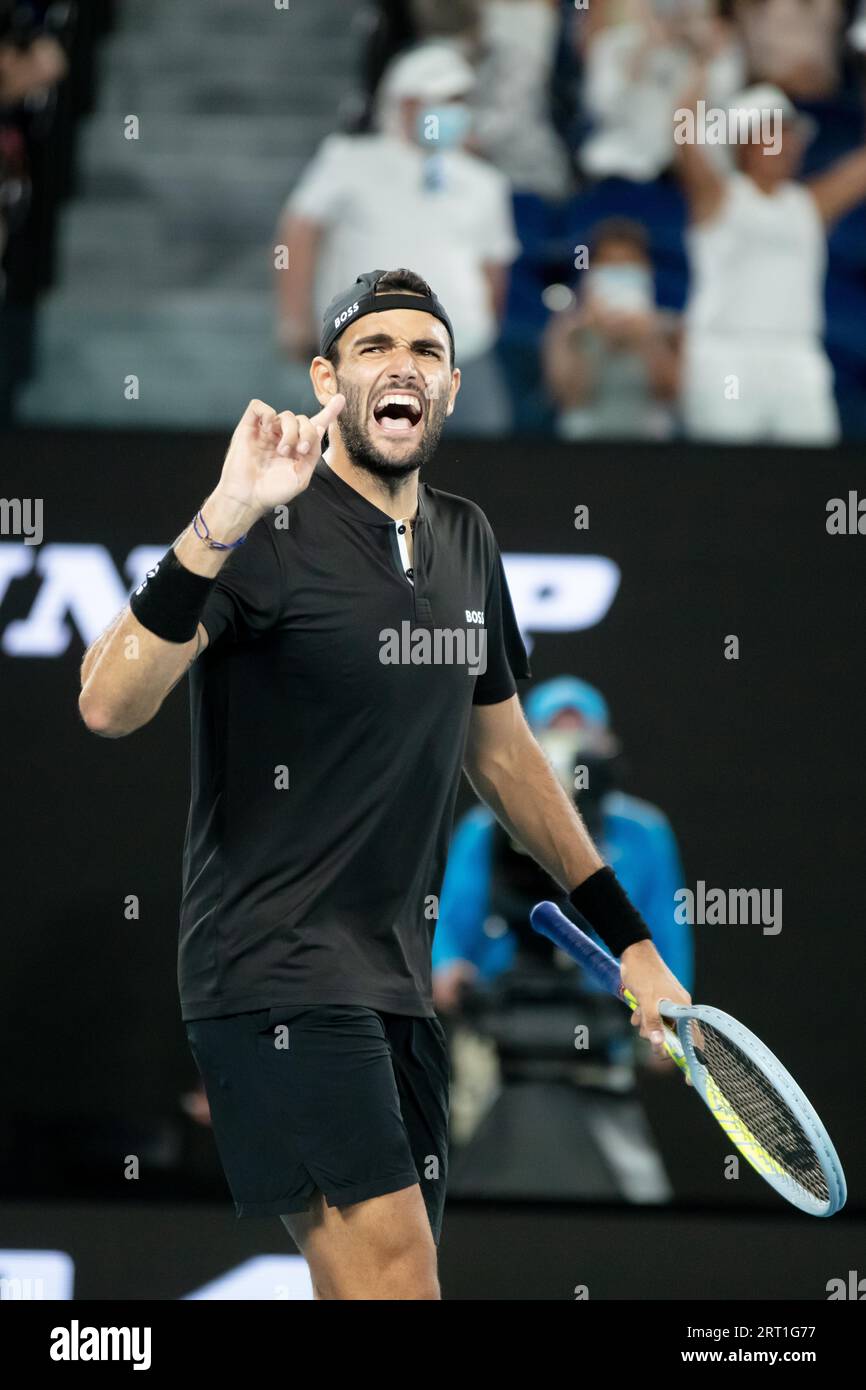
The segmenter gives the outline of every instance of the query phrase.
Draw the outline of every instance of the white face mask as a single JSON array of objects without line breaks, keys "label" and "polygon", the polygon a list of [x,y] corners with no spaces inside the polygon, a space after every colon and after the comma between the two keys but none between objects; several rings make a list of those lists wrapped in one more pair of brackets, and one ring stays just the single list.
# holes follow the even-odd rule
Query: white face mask
[{"label": "white face mask", "polygon": [[586,275],[586,287],[588,295],[608,309],[615,311],[633,313],[645,313],[652,309],[655,303],[653,276],[649,269],[640,265],[623,264],[603,266],[587,270]]},{"label": "white face mask", "polygon": [[536,739],[547,757],[559,782],[570,796],[574,795],[575,789],[574,782],[575,768],[579,760],[579,753],[582,740],[581,730],[573,728],[542,730],[536,734]]}]

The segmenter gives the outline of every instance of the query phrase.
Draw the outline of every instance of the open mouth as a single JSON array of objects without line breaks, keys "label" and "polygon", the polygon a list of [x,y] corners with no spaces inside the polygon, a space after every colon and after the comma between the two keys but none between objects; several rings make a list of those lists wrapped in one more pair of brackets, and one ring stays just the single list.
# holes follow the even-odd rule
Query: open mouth
[{"label": "open mouth", "polygon": [[422,404],[416,396],[404,393],[388,393],[379,399],[373,410],[373,419],[382,431],[391,434],[411,435],[420,426],[423,416]]}]

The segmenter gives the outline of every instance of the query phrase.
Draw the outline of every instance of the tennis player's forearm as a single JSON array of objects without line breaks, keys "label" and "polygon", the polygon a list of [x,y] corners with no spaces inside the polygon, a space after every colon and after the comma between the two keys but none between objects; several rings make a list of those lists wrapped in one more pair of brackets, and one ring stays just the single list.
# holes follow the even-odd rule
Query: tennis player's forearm
[{"label": "tennis player's forearm", "polygon": [[567,893],[600,868],[604,862],[574,806],[560,785],[535,740],[530,736],[517,755],[466,765],[466,772],[475,790],[509,832]]},{"label": "tennis player's forearm", "polygon": [[[86,653],[82,667],[79,709],[88,729],[105,737],[123,737],[153,719],[169,691],[178,683],[207,641],[202,627],[192,640],[181,643],[164,640],[143,626],[127,605]],[[177,558],[188,570],[206,577],[216,577],[230,552],[212,550],[202,544],[190,525],[173,546]],[[238,510],[223,502],[215,492],[202,508],[213,531],[230,539],[243,530],[243,520]]]}]

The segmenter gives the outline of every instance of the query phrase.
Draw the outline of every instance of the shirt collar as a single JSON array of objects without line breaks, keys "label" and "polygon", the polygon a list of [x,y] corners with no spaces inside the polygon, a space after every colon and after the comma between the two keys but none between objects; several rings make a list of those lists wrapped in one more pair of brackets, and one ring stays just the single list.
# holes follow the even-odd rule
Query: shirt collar
[{"label": "shirt collar", "polygon": [[[339,509],[367,524],[392,527],[397,521],[367,499],[348,483],[330,466],[329,457],[331,450],[330,445],[317,462],[314,472],[314,476],[324,482],[330,493],[332,500]],[[418,490],[418,505],[416,524],[426,518],[427,513],[423,497],[426,484],[420,483]]]}]

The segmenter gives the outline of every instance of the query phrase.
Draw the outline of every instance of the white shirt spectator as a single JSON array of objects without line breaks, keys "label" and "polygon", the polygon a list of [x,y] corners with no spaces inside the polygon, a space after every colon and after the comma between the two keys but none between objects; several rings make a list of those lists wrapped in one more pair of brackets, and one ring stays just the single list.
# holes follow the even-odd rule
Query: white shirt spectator
[{"label": "white shirt spectator", "polygon": [[788,339],[799,337],[820,342],[825,327],[823,290],[827,261],[826,231],[811,193],[793,180],[782,184],[773,195],[765,195],[748,177],[736,172],[730,176],[726,196],[715,219],[688,228],[685,241],[690,255],[691,289],[686,315],[687,328],[694,332],[771,335]]},{"label": "white shirt spectator", "polygon": [[687,307],[682,410],[687,433],[693,438],[732,442],[774,441],[802,445],[831,445],[840,435],[833,389],[833,370],[822,343],[824,320],[823,286],[827,260],[826,229],[812,194],[795,181],[785,181],[769,196],[741,173],[732,174],[719,213],[708,222],[691,227],[686,235],[691,267],[691,291]]},{"label": "white shirt spectator", "polygon": [[[617,176],[640,182],[652,181],[671,164],[674,156],[674,114],[680,93],[692,68],[693,58],[686,45],[675,42],[656,44],[645,54],[635,77],[633,69],[647,38],[646,27],[640,21],[608,25],[592,37],[585,58],[584,107],[597,126],[582,143],[581,162],[587,174],[599,178]],[[708,64],[707,99],[712,106],[728,107],[730,97],[744,84],[744,64],[738,45],[731,43]]]},{"label": "white shirt spectator", "polygon": [[504,176],[485,161],[454,148],[432,154],[405,140],[385,133],[359,136],[332,135],[325,140],[287,202],[287,210],[325,226],[316,274],[315,307],[319,320],[337,288],[351,282],[360,271],[379,266],[389,268],[408,266],[431,284],[447,307],[454,328],[457,364],[481,356],[492,347],[499,333],[483,264],[510,264],[521,251],[514,227],[509,186]]},{"label": "white shirt spectator", "polygon": [[473,132],[483,153],[509,178],[515,190],[555,199],[564,197],[573,183],[569,157],[553,126],[550,111],[550,83],[559,35],[560,13],[546,0],[488,0],[482,11],[481,56],[477,68],[477,81],[472,102],[474,118]]}]

